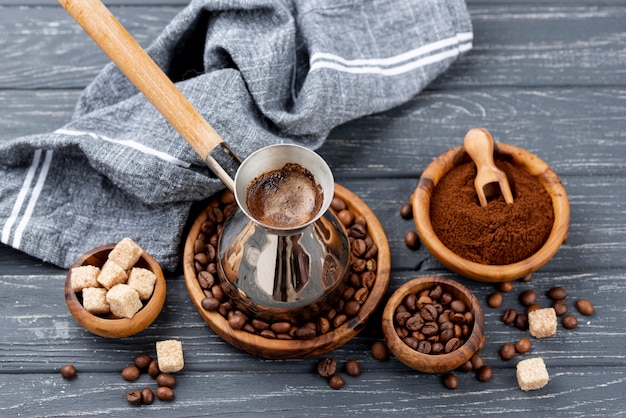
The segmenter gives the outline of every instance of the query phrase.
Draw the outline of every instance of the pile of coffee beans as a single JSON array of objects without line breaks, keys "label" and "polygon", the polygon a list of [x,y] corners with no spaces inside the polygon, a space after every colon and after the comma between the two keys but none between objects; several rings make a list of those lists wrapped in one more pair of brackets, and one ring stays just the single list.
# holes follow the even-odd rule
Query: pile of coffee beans
[{"label": "pile of coffee beans", "polygon": [[212,199],[206,210],[207,219],[203,224],[194,245],[194,264],[198,282],[204,293],[204,298],[201,303],[204,310],[220,313],[228,322],[230,327],[237,330],[243,330],[269,339],[306,340],[329,332],[341,326],[359,313],[361,307],[367,300],[376,280],[378,247],[368,233],[367,221],[364,217],[352,212],[345,201],[335,196],[331,205],[341,223],[346,227],[351,247],[351,263],[348,284],[342,296],[331,310],[318,318],[315,322],[301,323],[295,321],[287,321],[270,323],[248,315],[236,308],[220,286],[217,269],[217,244],[227,217],[237,208],[234,196],[230,191],[225,191]]},{"label": "pile of coffee beans", "polygon": [[443,290],[439,284],[414,294],[408,294],[397,308],[394,314],[394,323],[396,332],[400,339],[409,347],[423,354],[446,354],[456,350],[462,346],[470,336],[474,322],[474,316],[463,301],[454,298],[452,294]]},{"label": "pile of coffee beans", "polygon": [[174,393],[173,389],[176,385],[176,379],[174,375],[160,372],[157,361],[147,354],[139,354],[134,359],[133,364],[124,368],[121,373],[122,378],[127,381],[134,381],[138,380],[142,373],[148,373],[149,376],[155,379],[157,386],[155,393],[148,386],[141,389],[134,389],[127,392],[126,399],[129,403],[135,405],[144,404],[149,405],[154,402],[155,397],[162,401],[170,401],[174,399]]},{"label": "pile of coffee beans", "polygon": [[[316,368],[317,374],[321,377],[327,379],[328,385],[333,389],[339,390],[344,386],[345,382],[344,378],[338,373],[337,361],[331,357],[324,357],[318,361]],[[345,373],[352,377],[358,377],[361,373],[361,368],[360,364],[357,360],[351,359],[345,363],[344,369]]]}]

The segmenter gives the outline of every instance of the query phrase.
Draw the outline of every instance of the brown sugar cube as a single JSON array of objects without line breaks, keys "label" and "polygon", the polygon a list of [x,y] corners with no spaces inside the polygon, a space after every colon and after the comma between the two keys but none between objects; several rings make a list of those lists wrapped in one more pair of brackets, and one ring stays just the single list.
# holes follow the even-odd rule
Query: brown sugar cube
[{"label": "brown sugar cube", "polygon": [[516,373],[519,386],[523,391],[535,390],[543,387],[549,382],[549,375],[545,364],[542,358],[529,358],[531,359],[526,359],[519,362],[516,367]]},{"label": "brown sugar cube", "polygon": [[529,331],[531,335],[537,338],[544,338],[555,334],[557,327],[557,320],[556,311],[551,307],[533,311],[528,314],[528,319]]},{"label": "brown sugar cube", "polygon": [[151,271],[145,268],[133,267],[130,272],[128,278],[127,284],[136,290],[141,300],[148,300],[151,296],[153,292],[156,279],[155,274]]},{"label": "brown sugar cube", "polygon": [[143,249],[127,236],[117,243],[113,249],[109,254],[108,259],[113,261],[121,267],[122,269],[127,270],[134,266],[143,253]]},{"label": "brown sugar cube", "polygon": [[184,366],[184,361],[182,347],[182,343],[177,340],[165,340],[156,342],[157,361],[160,371],[164,373],[173,373],[182,370]]},{"label": "brown sugar cube", "polygon": [[71,283],[72,289],[76,292],[81,291],[85,288],[94,287],[100,287],[97,279],[100,273],[100,268],[90,265],[81,266],[72,268],[71,273]]},{"label": "brown sugar cube", "polygon": [[110,289],[117,284],[126,283],[128,277],[126,271],[121,267],[117,264],[111,260],[107,260],[103,266],[97,280],[104,288]]},{"label": "brown sugar cube", "polygon": [[110,306],[110,310],[112,314],[119,318],[132,318],[143,306],[138,294],[134,289],[126,284],[118,284],[114,286],[107,292],[106,299]]},{"label": "brown sugar cube", "polygon": [[88,288],[84,288],[82,292],[83,305],[84,309],[93,314],[106,314],[110,312],[110,308],[109,304],[106,299],[107,290],[105,288],[97,287],[92,287]]}]

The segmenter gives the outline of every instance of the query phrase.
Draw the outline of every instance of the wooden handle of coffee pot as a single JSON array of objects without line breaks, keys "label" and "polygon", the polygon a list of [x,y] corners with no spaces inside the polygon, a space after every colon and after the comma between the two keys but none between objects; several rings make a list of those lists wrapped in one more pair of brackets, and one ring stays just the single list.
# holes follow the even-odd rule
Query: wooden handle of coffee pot
[{"label": "wooden handle of coffee pot", "polygon": [[[218,134],[120,23],[100,0],[58,0],[63,7],[138,89],[179,133],[229,188],[233,189],[233,180],[239,161]],[[212,153],[222,157],[226,154],[223,162],[213,160]],[[232,157],[237,161],[229,161]]]}]

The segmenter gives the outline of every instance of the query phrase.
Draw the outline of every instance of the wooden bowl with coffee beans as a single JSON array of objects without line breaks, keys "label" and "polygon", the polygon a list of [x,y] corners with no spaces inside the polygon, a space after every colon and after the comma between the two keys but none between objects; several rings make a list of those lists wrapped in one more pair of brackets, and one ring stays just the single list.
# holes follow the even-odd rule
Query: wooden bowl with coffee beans
[{"label": "wooden bowl with coffee beans", "polygon": [[471,359],[473,355],[484,347],[485,339],[484,313],[478,299],[464,286],[453,280],[436,276],[428,276],[413,279],[404,284],[394,292],[388,301],[383,312],[382,321],[383,334],[390,351],[404,364],[418,371],[428,373],[444,373],[458,368]]},{"label": "wooden bowl with coffee beans", "polygon": [[566,240],[570,217],[570,208],[567,194],[559,178],[546,163],[533,154],[521,148],[503,143],[495,143],[493,157],[496,166],[506,174],[514,198],[512,203],[507,203],[504,198],[496,193],[486,206],[482,206],[478,199],[474,181],[476,177],[476,166],[463,146],[453,148],[436,158],[424,171],[411,198],[414,220],[419,237],[426,248],[447,268],[465,277],[484,282],[502,282],[525,278],[548,262]]},{"label": "wooden bowl with coffee beans", "polygon": [[65,284],[65,300],[71,315],[83,328],[96,335],[108,338],[122,338],[137,334],[152,324],[159,314],[164,304],[166,293],[166,281],[159,264],[152,256],[134,245],[135,253],[130,255],[121,251],[121,264],[127,264],[120,266],[109,257],[114,250],[119,254],[120,243],[98,246],[79,257],[69,269]]},{"label": "wooden bowl with coffee beans", "polygon": [[[194,221],[185,244],[183,264],[186,285],[192,301],[201,316],[212,330],[230,344],[252,355],[273,359],[310,358],[333,350],[345,344],[360,332],[385,297],[390,277],[390,251],[384,230],[370,208],[350,190],[336,184],[332,208],[346,228],[349,236],[359,243],[352,247],[353,262],[345,290],[332,309],[305,323],[301,323],[294,319],[270,322],[240,311],[222,289],[216,266],[218,261],[215,250],[223,222],[236,207],[232,193],[226,191],[213,197],[206,207]],[[357,265],[360,271],[355,273]]]}]

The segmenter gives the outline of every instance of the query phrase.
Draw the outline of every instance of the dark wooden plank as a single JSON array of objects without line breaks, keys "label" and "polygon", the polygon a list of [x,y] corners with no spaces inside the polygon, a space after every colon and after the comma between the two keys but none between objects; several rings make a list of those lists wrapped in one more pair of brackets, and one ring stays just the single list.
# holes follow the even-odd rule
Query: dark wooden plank
[{"label": "dark wooden plank", "polygon": [[[469,128],[479,126],[488,127],[497,141],[516,145],[534,153],[549,164],[559,176],[622,175],[626,172],[626,134],[623,129],[626,124],[626,88],[520,88],[512,90],[499,87],[480,91],[466,90],[426,91],[407,103],[390,111],[359,119],[336,128],[320,151],[341,179],[372,177],[381,178],[418,177],[426,166],[438,155],[462,143],[463,137]],[[71,90],[47,91],[0,91],[0,141],[27,134],[53,131],[69,121],[79,92]]]},{"label": "dark wooden plank", "polygon": [[[623,389],[626,373],[625,368],[581,368],[574,371],[568,368],[550,367],[551,382],[541,391],[527,393],[517,389],[512,370],[496,370],[494,379],[487,383],[478,383],[471,374],[460,375],[460,388],[454,391],[444,390],[438,376],[405,372],[366,371],[358,378],[346,378],[346,385],[339,392],[329,388],[323,380],[309,372],[299,375],[296,383],[290,374],[268,372],[253,372],[239,371],[223,373],[186,372],[178,378],[175,401],[169,403],[156,400],[151,406],[131,407],[124,400],[125,393],[132,388],[147,386],[154,388],[153,380],[141,378],[136,384],[130,384],[114,374],[84,373],[74,381],[63,381],[58,375],[0,375],[0,411],[5,417],[28,416],[76,416],[81,405],[90,405],[88,416],[166,416],[170,417],[223,416],[286,416],[291,417],[382,416],[476,416],[488,413],[504,415],[520,414],[538,416],[575,416],[585,410],[585,416],[621,416],[619,411],[626,401]],[[37,392],[38,397],[26,398],[22,394]]]},{"label": "dark wooden plank", "polygon": [[[594,6],[574,5],[531,5],[521,4],[469,5],[475,34],[474,49],[457,63],[453,70],[440,77],[432,86],[438,88],[445,86],[544,85],[571,85],[609,86],[623,83],[623,69],[626,63],[626,29],[623,24],[626,17],[626,8],[619,5]],[[0,61],[0,88],[71,87],[85,86],[109,60],[62,10],[56,7],[5,7],[0,15],[0,51],[13,59]],[[146,47],[183,6],[179,4],[171,6],[111,6],[112,11],[138,40]]]}]

